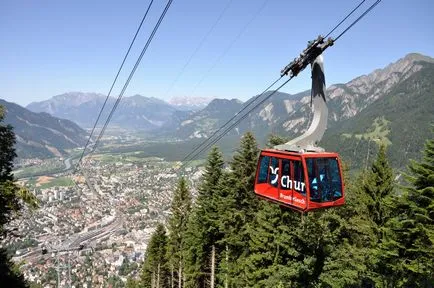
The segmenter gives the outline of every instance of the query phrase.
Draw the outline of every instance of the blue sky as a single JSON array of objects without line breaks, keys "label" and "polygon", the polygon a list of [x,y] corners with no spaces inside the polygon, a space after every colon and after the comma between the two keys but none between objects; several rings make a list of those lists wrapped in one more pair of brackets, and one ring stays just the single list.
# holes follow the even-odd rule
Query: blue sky
[{"label": "blue sky", "polygon": [[[247,99],[257,94],[279,77],[279,71],[305,48],[307,41],[327,32],[360,1],[356,0],[315,1],[265,0],[174,0],[172,5],[130,85],[125,95],[139,94],[161,98],[166,100],[174,96],[198,96]],[[0,98],[23,105],[70,91],[96,92],[106,94],[149,1],[82,0],[74,1],[43,0],[39,1],[1,0],[0,5]],[[383,0],[378,6],[324,54],[327,84],[342,83],[395,61],[411,52],[417,52],[434,57],[434,0]],[[152,8],[113,94],[117,95],[165,4],[164,0],[155,0]],[[310,85],[309,72],[305,71],[299,77],[289,83],[282,91],[293,93],[308,89]],[[226,11],[181,75],[180,71],[226,6]],[[367,7],[375,0],[367,0],[363,7]]]}]

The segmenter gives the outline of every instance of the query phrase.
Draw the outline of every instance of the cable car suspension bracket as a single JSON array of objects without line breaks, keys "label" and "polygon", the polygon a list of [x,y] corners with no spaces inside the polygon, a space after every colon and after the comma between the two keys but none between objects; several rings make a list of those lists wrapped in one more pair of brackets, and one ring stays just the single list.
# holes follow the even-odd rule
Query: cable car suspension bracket
[{"label": "cable car suspension bracket", "polygon": [[323,36],[319,36],[316,40],[310,41],[307,48],[301,53],[299,57],[294,59],[291,63],[281,70],[281,76],[288,75],[291,77],[295,77],[311,63],[312,76],[311,105],[313,104],[313,119],[311,125],[305,133],[298,137],[284,144],[275,146],[274,149],[285,151],[292,151],[300,153],[307,152],[324,152],[323,148],[317,146],[317,144],[321,139],[327,129],[328,109],[325,97],[325,81],[322,52],[326,49],[334,44],[334,40],[331,38],[325,41]]},{"label": "cable car suspension bracket", "polygon": [[326,42],[323,36],[319,35],[317,39],[308,42],[308,47],[302,52],[298,58],[296,58],[284,68],[281,71],[281,76],[289,75],[291,77],[295,77],[310,64],[329,47],[334,44],[334,40],[331,38],[327,38]]}]

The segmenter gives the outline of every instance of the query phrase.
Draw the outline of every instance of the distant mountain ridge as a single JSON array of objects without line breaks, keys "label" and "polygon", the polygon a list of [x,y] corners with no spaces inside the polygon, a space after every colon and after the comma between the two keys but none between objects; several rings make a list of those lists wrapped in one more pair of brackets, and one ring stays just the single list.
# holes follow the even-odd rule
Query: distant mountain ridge
[{"label": "distant mountain ridge", "polygon": [[242,102],[237,99],[227,100],[229,99],[214,99],[203,109],[190,115],[187,119],[181,122],[175,133],[177,137],[182,139],[189,138],[200,138],[208,136],[209,132],[224,124],[227,120],[242,108]]},{"label": "distant mountain ridge", "polygon": [[[328,128],[320,145],[332,151],[338,151],[355,168],[364,168],[376,152],[377,144],[382,142],[389,146],[389,153],[394,167],[402,167],[409,159],[417,156],[431,130],[430,125],[434,124],[434,59],[417,53],[412,53],[381,69],[376,69],[372,73],[358,77],[344,84],[334,84],[327,88],[326,95],[329,111]],[[292,139],[308,129],[311,120],[310,91],[305,91],[294,95],[278,92],[252,112],[229,133],[228,140],[247,131],[252,131],[263,144],[270,133],[276,133]],[[177,129],[176,135],[183,139],[208,137],[239,110],[249,104],[252,99],[240,105],[232,102],[232,108],[225,107],[224,111],[215,106],[212,114],[205,109],[189,116]],[[235,113],[227,113],[231,108]],[[327,65],[325,69],[327,81]]]},{"label": "distant mountain ridge", "polygon": [[[156,130],[166,125],[173,125],[178,122],[189,112],[180,111],[171,105],[162,100],[152,97],[146,97],[138,95],[127,97],[123,97],[109,125],[126,129],[150,131]],[[39,102],[34,102],[27,105],[28,109],[35,112],[47,112],[57,117],[61,117],[75,122],[84,128],[88,128],[93,127],[100,110],[104,103],[106,96],[95,93],[71,92],[55,96],[47,100]],[[116,100],[115,98],[110,97],[107,102],[100,119],[99,125],[103,124]]]},{"label": "distant mountain ridge", "polygon": [[54,117],[47,113],[34,113],[14,103],[0,99],[0,104],[6,108],[6,112],[5,123],[13,126],[17,141],[16,146],[16,151],[19,158],[44,158],[67,155],[65,150],[83,146],[86,142],[87,133],[76,124],[71,121]]},{"label": "distant mountain ridge", "polygon": [[[434,62],[433,58],[415,53],[411,53],[381,69],[377,69],[366,75],[360,76],[346,83],[334,84],[327,88],[326,94],[329,110],[328,129],[321,144],[328,149],[341,151],[348,158],[357,154],[358,149],[366,154],[375,152],[374,148],[368,145],[375,140],[373,135],[380,131],[381,140],[388,144],[394,153],[399,153],[397,149],[403,149],[408,157],[412,157],[414,150],[420,148],[420,140],[415,141],[414,149],[403,148],[404,143],[409,146],[412,140],[407,137],[400,137],[396,123],[398,123],[403,131],[411,131],[413,139],[422,139],[433,122],[434,109],[430,99],[434,98],[433,93],[425,89],[434,82],[434,77],[428,78]],[[174,137],[180,140],[203,139],[211,135],[239,111],[249,105],[247,111],[256,104],[253,97],[244,103],[236,99],[214,99],[203,108],[197,111],[185,111],[158,99],[137,95],[124,98],[111,124],[134,129],[144,129],[153,134],[164,135],[166,140]],[[232,140],[247,131],[253,131],[262,144],[270,133],[276,133],[291,138],[301,134],[309,127],[311,119],[310,90],[293,95],[281,92],[276,93],[248,115],[228,133]],[[85,94],[78,97],[76,106],[68,109],[68,113],[75,113],[75,117],[93,124],[90,118],[102,106],[101,95],[95,94],[93,100],[85,102]],[[400,110],[407,122],[402,122],[392,113]],[[412,113],[419,129],[408,129],[413,124]],[[55,105],[44,106],[37,109],[54,109]],[[270,91],[260,97],[256,102],[260,101],[269,95]],[[364,165],[360,157],[356,166]],[[409,98],[400,97],[403,90]],[[394,160],[397,167],[400,165],[398,160]],[[176,105],[188,103],[183,100]],[[362,115],[376,115],[368,118]],[[325,71],[327,81],[327,65]],[[389,134],[383,135],[387,129]],[[63,99],[56,95],[56,99]],[[36,109],[33,102],[32,109]],[[378,107],[384,108],[381,112]],[[66,95],[66,98],[74,96]],[[424,109],[418,109],[422,105]],[[417,105],[413,102],[417,100]]]},{"label": "distant mountain ridge", "polygon": [[187,111],[197,111],[202,109],[206,107],[213,99],[214,98],[204,97],[190,97],[184,96],[186,97],[174,97],[169,100],[168,103],[176,108],[180,110]]}]

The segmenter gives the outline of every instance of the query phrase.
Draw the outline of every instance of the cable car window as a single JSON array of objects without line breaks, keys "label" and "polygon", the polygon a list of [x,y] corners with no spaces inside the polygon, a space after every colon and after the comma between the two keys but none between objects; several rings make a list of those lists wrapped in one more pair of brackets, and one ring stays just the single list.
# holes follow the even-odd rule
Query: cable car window
[{"label": "cable car window", "polygon": [[278,187],[279,181],[279,159],[274,157],[271,157],[270,170],[269,182],[272,186],[277,187]]},{"label": "cable car window", "polygon": [[331,187],[333,195],[333,200],[336,200],[342,197],[342,185],[339,168],[337,159],[331,159],[330,157],[329,162],[330,171],[331,183]]},{"label": "cable car window", "polygon": [[294,190],[302,194],[305,194],[306,192],[304,180],[304,175],[303,166],[301,162],[302,161],[293,161],[294,173],[293,185]]},{"label": "cable car window", "polygon": [[281,189],[286,190],[291,190],[292,188],[291,174],[290,167],[290,160],[286,159],[282,159],[282,163],[281,182]]},{"label": "cable car window", "polygon": [[342,189],[339,168],[338,164],[337,159],[331,158],[310,158],[306,160],[310,189],[310,200],[314,202],[330,202],[342,197]]},{"label": "cable car window", "polygon": [[315,170],[316,166],[315,159],[309,158],[307,159],[306,160],[306,164],[307,166],[310,191],[310,200],[315,202],[319,202],[320,196],[318,189],[318,181],[317,179]]},{"label": "cable car window", "polygon": [[257,183],[267,183],[267,178],[269,166],[270,158],[269,156],[265,156],[261,157],[259,168],[258,177]]},{"label": "cable car window", "polygon": [[329,169],[329,158],[320,158],[316,159],[317,163],[317,167],[319,175],[319,188],[321,193],[321,197],[320,202],[326,202],[331,201],[333,200],[331,182],[331,177]]}]

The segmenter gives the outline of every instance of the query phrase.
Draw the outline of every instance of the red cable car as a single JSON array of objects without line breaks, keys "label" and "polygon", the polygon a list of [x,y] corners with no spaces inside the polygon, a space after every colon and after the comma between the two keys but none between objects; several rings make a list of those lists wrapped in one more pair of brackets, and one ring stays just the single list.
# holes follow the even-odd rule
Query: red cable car
[{"label": "red cable car", "polygon": [[338,154],[333,152],[326,152],[316,145],[321,139],[327,127],[328,113],[325,97],[325,81],[322,56],[321,52],[333,44],[332,40],[325,41],[320,37],[306,48],[301,55],[282,70],[282,76],[289,73],[290,77],[294,77],[310,63],[312,70],[312,85],[311,94],[314,113],[311,125],[307,131],[302,135],[282,145],[278,145],[271,149],[262,150],[258,162],[254,189],[256,194],[269,200],[299,211],[305,212],[317,209],[345,205],[345,195],[341,164]]},{"label": "red cable car", "polygon": [[338,206],[345,204],[344,191],[344,187],[341,164],[337,153],[328,153],[308,152],[304,153],[288,152],[271,149],[262,150],[258,163],[255,186],[255,193],[260,196],[277,203],[304,212],[322,208]]}]

